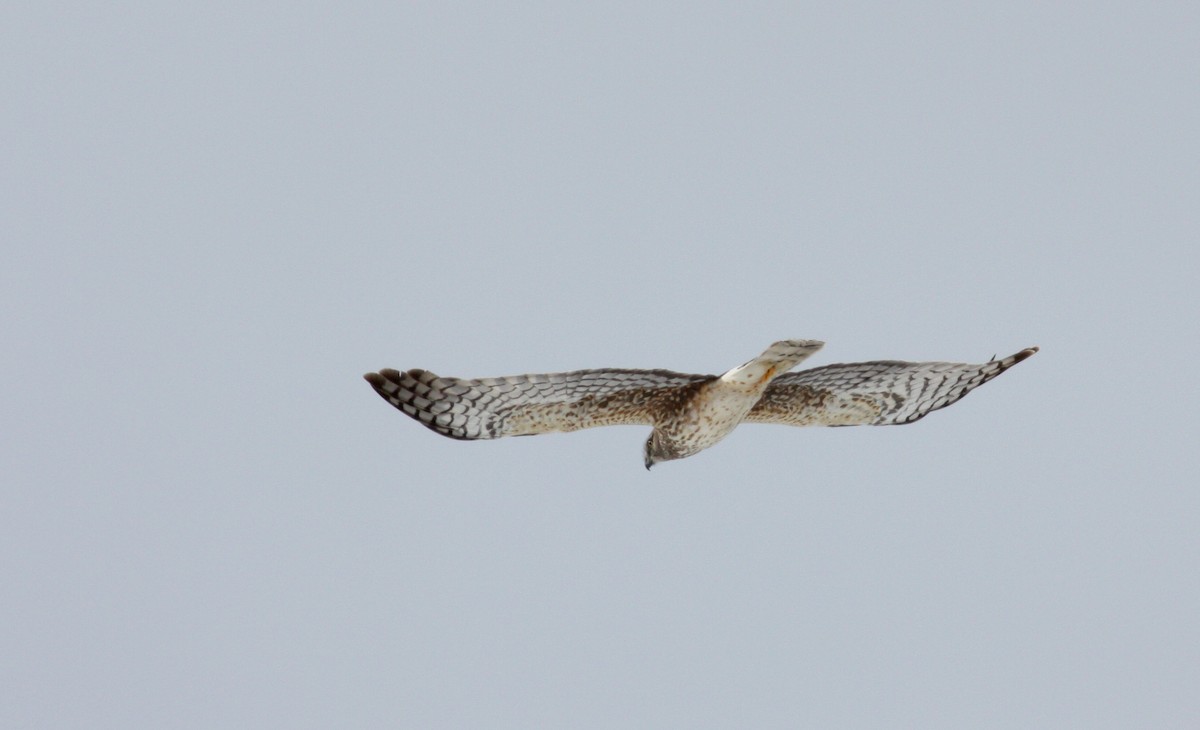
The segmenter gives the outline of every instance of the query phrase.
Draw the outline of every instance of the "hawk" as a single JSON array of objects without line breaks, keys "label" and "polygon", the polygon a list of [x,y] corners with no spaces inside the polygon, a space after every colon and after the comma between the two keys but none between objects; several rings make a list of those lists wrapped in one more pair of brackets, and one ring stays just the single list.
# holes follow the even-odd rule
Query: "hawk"
[{"label": "hawk", "polygon": [[431,430],[453,439],[472,440],[569,431],[608,425],[648,425],[653,429],[643,448],[644,466],[691,456],[718,443],[742,422],[811,426],[896,425],[915,422],[935,410],[944,408],[1038,351],[1034,346],[1005,358],[981,364],[886,361],[826,365],[793,373],[787,372],[825,345],[818,340],[785,340],[774,343],[758,357],[719,376],[681,373],[662,369],[598,369],[477,379],[442,377],[422,369],[384,369],[364,376],[378,394],[392,405]]}]

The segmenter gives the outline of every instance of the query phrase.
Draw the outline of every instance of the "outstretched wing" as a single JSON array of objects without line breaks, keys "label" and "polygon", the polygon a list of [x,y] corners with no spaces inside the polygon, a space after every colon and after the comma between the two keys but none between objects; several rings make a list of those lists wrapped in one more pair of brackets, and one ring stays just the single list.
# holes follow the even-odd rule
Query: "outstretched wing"
[{"label": "outstretched wing", "polygon": [[746,422],[771,423],[804,426],[894,425],[912,423],[933,411],[951,405],[979,386],[987,382],[1038,351],[1038,347],[1030,347],[1006,358],[982,364],[930,362],[919,363],[887,361],[831,365],[783,375],[775,379],[746,418]]},{"label": "outstretched wing", "polygon": [[653,425],[658,416],[678,400],[715,376],[686,374],[663,370],[637,370],[603,369],[478,379],[464,379],[438,376],[426,370],[414,369],[403,372],[386,369],[363,376],[378,393],[395,407],[432,430],[451,438],[468,440],[575,430],[606,425],[629,424]]}]

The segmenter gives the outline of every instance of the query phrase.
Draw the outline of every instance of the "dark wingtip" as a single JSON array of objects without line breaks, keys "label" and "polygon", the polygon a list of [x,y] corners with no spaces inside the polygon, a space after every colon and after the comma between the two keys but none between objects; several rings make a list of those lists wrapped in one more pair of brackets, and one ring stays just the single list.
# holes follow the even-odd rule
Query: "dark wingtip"
[{"label": "dark wingtip", "polygon": [[1031,346],[1017,353],[1013,357],[1013,364],[1018,363],[1030,357],[1039,351],[1039,346]]},{"label": "dark wingtip", "polygon": [[379,371],[364,374],[363,378],[373,386],[378,389],[384,386],[388,383],[400,384],[402,381],[402,375],[396,369],[384,368]]}]

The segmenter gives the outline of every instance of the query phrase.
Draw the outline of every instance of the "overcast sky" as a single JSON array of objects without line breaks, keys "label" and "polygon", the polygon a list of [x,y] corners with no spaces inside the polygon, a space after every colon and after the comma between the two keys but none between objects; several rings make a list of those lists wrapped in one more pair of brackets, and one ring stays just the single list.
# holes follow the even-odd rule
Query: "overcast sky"
[{"label": "overcast sky", "polygon": [[[0,342],[0,726],[7,728],[1138,728],[1200,727],[1200,462],[1196,425],[1200,254],[1200,7],[1193,3],[523,3],[66,3],[20,3],[0,12]],[[872,359],[981,361],[1037,344],[1043,351],[952,407],[907,428],[822,429],[746,425],[713,449],[645,472],[640,459],[647,428],[613,428],[527,439],[456,443],[420,427],[375,396],[360,374],[387,366],[473,377],[609,366],[720,373],[785,337],[827,341],[809,365]]]}]

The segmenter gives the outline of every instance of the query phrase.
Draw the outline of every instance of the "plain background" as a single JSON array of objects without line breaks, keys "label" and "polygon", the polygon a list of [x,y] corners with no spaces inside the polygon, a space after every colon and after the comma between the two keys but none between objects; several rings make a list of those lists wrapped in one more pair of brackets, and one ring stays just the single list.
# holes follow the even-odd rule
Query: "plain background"
[{"label": "plain background", "polygon": [[[0,726],[7,728],[649,728],[653,727],[1194,728],[1200,725],[1200,482],[1197,478],[1200,146],[1200,6],[1190,2],[1008,3],[36,3],[10,3],[0,15],[0,234],[0,419]],[[808,430],[748,425],[707,453],[644,471],[639,428],[463,444],[436,436],[385,405],[359,377],[369,369],[418,367],[468,377],[608,366],[722,372],[787,336],[828,341],[810,364],[875,359],[983,361],[1036,343],[1042,352],[958,404],[911,427]]]}]

